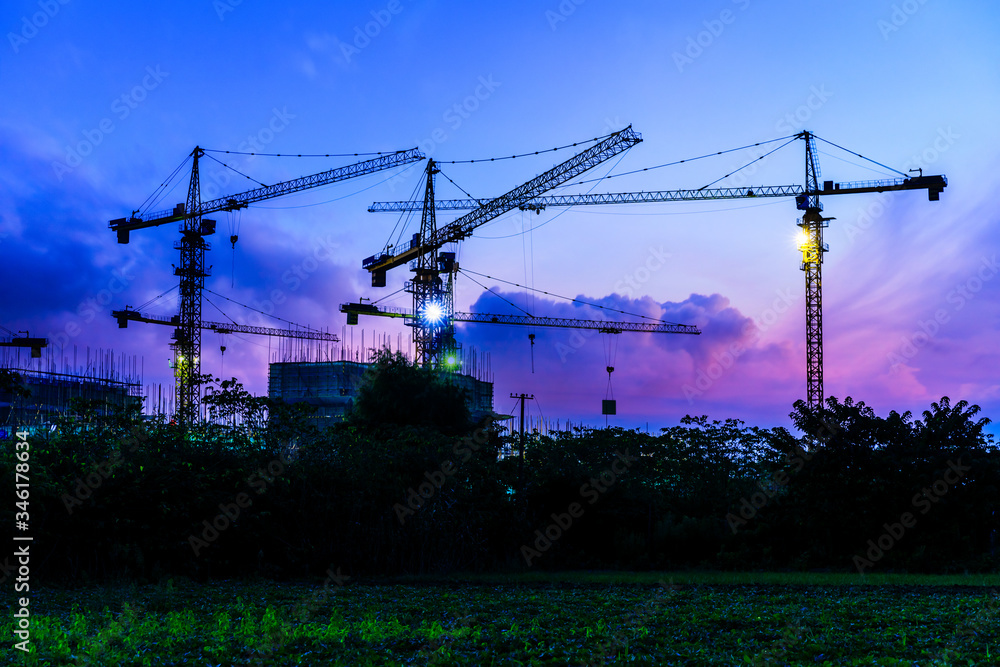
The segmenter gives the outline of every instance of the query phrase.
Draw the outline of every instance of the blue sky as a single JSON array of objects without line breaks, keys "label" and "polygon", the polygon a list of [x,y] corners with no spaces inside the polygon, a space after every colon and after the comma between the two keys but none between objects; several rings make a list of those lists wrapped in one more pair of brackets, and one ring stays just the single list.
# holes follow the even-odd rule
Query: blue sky
[{"label": "blue sky", "polygon": [[[0,324],[60,342],[66,355],[90,345],[143,356],[145,381],[169,383],[169,328],[137,325],[120,331],[106,311],[145,302],[174,286],[176,225],[136,232],[129,245],[118,245],[106,223],[137,208],[195,147],[287,153],[342,153],[419,148],[440,161],[535,151],[599,136],[632,123],[644,142],[593,171],[594,176],[630,171],[785,136],[804,129],[899,170],[918,167],[950,178],[939,203],[918,192],[825,198],[830,251],[824,266],[826,394],[867,401],[879,410],[921,410],[943,395],[980,404],[989,417],[1000,413],[995,343],[1000,316],[1000,280],[995,280],[996,212],[987,200],[997,187],[1000,10],[993,4],[941,1],[801,3],[742,0],[707,3],[513,2],[499,4],[428,2],[295,3],[290,7],[221,0],[161,5],[46,1],[5,3],[2,16],[0,144],[0,245],[5,283]],[[703,336],[620,336],[613,384],[621,425],[670,425],[686,413],[784,425],[793,401],[804,396],[804,283],[794,239],[797,212],[791,200],[640,205],[509,214],[483,227],[458,250],[463,268],[559,294],[698,325]],[[366,213],[370,201],[407,199],[419,185],[421,164],[253,206],[232,218],[222,213],[210,257],[212,291],[262,307],[278,292],[275,315],[341,332],[340,302],[395,292],[409,274],[397,268],[384,291],[371,288],[359,262],[389,243],[397,217]],[[602,425],[607,340],[558,330],[538,330],[532,371],[526,330],[462,326],[461,341],[492,354],[498,410],[509,410],[508,392],[535,392],[546,416]],[[584,185],[600,192],[701,187],[761,155],[751,150]],[[443,165],[445,174],[474,196],[497,196],[570,156],[564,151],[489,165]],[[225,367],[258,393],[266,391],[267,341],[205,333],[203,370],[220,373],[219,345],[226,344]],[[718,185],[803,183],[803,148],[799,141]],[[319,171],[351,161],[230,156],[235,167],[265,184]],[[535,296],[508,284],[479,280],[538,315],[601,317],[595,309]],[[823,177],[840,182],[892,174],[825,144],[820,146]],[[496,310],[505,304],[469,280],[459,279],[457,309]],[[205,164],[202,189],[223,194],[251,188],[255,183]],[[397,336],[404,328],[389,320],[368,320],[363,329]],[[234,320],[259,321],[252,313],[212,297]],[[177,308],[175,291],[146,310],[171,315]],[[167,209],[185,198],[186,180],[161,201]],[[311,272],[302,270],[317,248],[331,249]],[[461,196],[444,178],[438,196]],[[238,224],[240,240],[233,251],[226,237]],[[382,302],[407,307],[406,294]],[[734,342],[747,351],[726,359]],[[206,303],[205,318],[224,318]]]}]

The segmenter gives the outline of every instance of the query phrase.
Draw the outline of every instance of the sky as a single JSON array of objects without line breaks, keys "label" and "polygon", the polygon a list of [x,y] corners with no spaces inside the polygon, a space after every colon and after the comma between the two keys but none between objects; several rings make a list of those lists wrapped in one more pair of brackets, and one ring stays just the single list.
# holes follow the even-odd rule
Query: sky
[{"label": "sky", "polygon": [[[921,412],[943,396],[980,405],[986,417],[1000,418],[996,335],[1000,326],[999,227],[991,196],[997,189],[1000,137],[1000,5],[962,0],[803,2],[744,0],[668,3],[567,0],[466,3],[410,0],[269,4],[228,0],[147,4],[72,0],[9,1],[0,12],[0,95],[0,267],[6,287],[0,294],[0,325],[49,339],[57,360],[100,348],[140,357],[144,383],[171,386],[170,327],[134,324],[119,330],[109,311],[127,306],[164,316],[177,313],[177,224],[135,231],[129,244],[118,244],[107,222],[136,210],[182,165],[153,209],[171,208],[185,198],[193,147],[258,153],[345,154],[417,148],[442,163],[438,197],[497,197],[574,154],[580,147],[494,163],[446,163],[532,152],[588,140],[632,125],[644,141],[576,180],[615,176],[558,191],[595,193],[690,188],[722,186],[804,184],[804,144],[800,140],[759,161],[778,142],[657,169],[644,169],[809,131],[850,151],[818,143],[822,178],[839,182],[895,177],[894,170],[946,175],[950,184],[935,203],[923,191],[824,197],[829,224],[823,272],[825,395],[864,401],[884,416],[889,410]],[[459,342],[490,357],[498,413],[514,409],[510,392],[534,393],[530,416],[602,426],[601,400],[613,392],[618,411],[607,423],[656,430],[691,414],[785,427],[794,402],[805,397],[805,302],[793,199],[581,207],[506,214],[481,227],[457,249],[462,270],[456,289],[456,310],[509,313],[515,305],[539,316],[608,319],[612,315],[584,302],[701,328],[701,336],[626,333],[616,337],[561,329],[458,325]],[[405,266],[390,272],[387,288],[372,288],[360,260],[417,231],[420,220],[366,212],[371,202],[422,198],[422,162],[217,215],[203,318],[282,327],[283,323],[237,304],[339,334],[354,352],[375,340],[405,341],[410,332],[395,319],[368,319],[348,330],[338,305],[364,297],[408,308]],[[285,158],[212,153],[240,173],[203,159],[201,179],[205,199],[343,166],[361,158]],[[204,333],[202,371],[240,378],[253,393],[266,393],[267,364],[279,345],[265,338]]]}]

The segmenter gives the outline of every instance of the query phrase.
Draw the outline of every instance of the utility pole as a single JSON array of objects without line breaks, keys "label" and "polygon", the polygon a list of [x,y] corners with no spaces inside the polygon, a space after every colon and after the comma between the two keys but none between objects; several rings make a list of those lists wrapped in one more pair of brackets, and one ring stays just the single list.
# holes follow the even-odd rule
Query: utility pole
[{"label": "utility pole", "polygon": [[533,394],[520,393],[520,394],[511,393],[509,397],[518,399],[520,403],[519,444],[519,497],[523,499],[524,483],[524,428],[525,406],[525,400],[534,400]]}]

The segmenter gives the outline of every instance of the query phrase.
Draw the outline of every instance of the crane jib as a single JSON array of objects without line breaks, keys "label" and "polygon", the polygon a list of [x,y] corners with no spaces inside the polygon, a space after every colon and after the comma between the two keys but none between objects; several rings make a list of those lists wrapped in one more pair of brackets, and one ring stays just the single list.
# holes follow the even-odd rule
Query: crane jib
[{"label": "crane jib", "polygon": [[219,211],[233,211],[245,208],[250,204],[372,173],[422,160],[425,156],[417,149],[408,149],[311,175],[204,202],[193,212],[188,212],[186,204],[180,203],[172,209],[112,220],[108,226],[119,235],[119,243],[127,243],[130,231],[176,222]]}]

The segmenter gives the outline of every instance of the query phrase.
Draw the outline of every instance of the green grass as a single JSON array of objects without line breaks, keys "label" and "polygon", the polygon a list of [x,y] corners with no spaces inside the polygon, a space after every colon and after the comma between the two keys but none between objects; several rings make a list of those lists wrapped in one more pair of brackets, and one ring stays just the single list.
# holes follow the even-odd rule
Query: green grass
[{"label": "green grass", "polygon": [[[568,573],[550,576],[534,573],[503,582],[472,576],[398,583],[353,583],[324,592],[321,585],[229,582],[35,591],[31,602],[34,653],[25,659],[6,642],[0,650],[0,664],[57,665],[538,665],[788,665],[998,665],[1000,598],[981,577],[905,577],[890,585],[867,576],[864,585],[826,574],[742,574]],[[1,630],[12,638],[9,599]],[[819,579],[824,585],[801,586]]]}]

